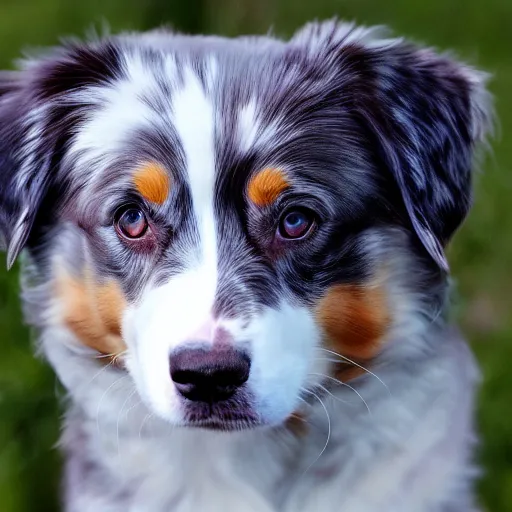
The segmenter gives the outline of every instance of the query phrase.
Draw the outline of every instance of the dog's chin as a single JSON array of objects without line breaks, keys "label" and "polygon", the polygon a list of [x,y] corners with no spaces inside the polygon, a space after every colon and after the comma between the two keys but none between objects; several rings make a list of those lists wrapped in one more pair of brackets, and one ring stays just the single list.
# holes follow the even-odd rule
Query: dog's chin
[{"label": "dog's chin", "polygon": [[266,424],[248,401],[240,396],[229,400],[214,403],[200,402],[196,402],[188,400],[184,400],[182,404],[183,412],[183,425],[188,427],[222,431],[235,431],[255,428]]},{"label": "dog's chin", "polygon": [[249,418],[236,420],[225,420],[218,418],[212,418],[198,421],[197,420],[184,422],[182,426],[189,428],[196,428],[214,431],[225,432],[231,432],[254,429],[265,425],[261,422],[255,421]]}]

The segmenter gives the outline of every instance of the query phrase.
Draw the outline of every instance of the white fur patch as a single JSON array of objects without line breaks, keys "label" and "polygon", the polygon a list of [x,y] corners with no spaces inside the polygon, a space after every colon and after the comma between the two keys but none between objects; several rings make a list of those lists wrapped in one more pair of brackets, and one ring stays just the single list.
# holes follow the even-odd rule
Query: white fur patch
[{"label": "white fur patch", "polygon": [[174,117],[175,128],[180,138],[185,154],[188,182],[192,200],[195,217],[199,233],[200,250],[199,254],[201,266],[206,264],[216,287],[217,259],[217,246],[215,225],[214,206],[215,166],[214,130],[215,116],[212,103],[207,97],[199,80],[192,70],[187,68],[185,72],[183,89],[177,91],[173,99]]},{"label": "white fur patch", "polygon": [[215,160],[214,149],[214,109],[195,73],[190,69],[185,69],[183,86],[177,90],[173,98],[174,125],[184,150],[189,189],[192,197],[193,209],[198,238],[184,255],[186,270],[163,285],[146,293],[137,307],[128,312],[125,331],[129,346],[134,346],[134,357],[127,363],[142,392],[160,415],[174,421],[180,421],[176,395],[169,373],[169,355],[173,348],[188,341],[211,316],[217,285],[217,246],[214,210]]},{"label": "white fur patch", "polygon": [[127,76],[108,86],[92,87],[74,94],[71,98],[78,103],[83,102],[99,105],[99,109],[93,110],[91,115],[78,132],[70,151],[70,155],[77,155],[82,162],[102,160],[109,156],[116,156],[118,152],[124,149],[123,143],[132,131],[152,122],[156,114],[139,98],[140,94],[156,87],[154,75],[147,68],[137,54],[125,55],[123,68]]},{"label": "white fur patch", "polygon": [[252,100],[240,109],[238,122],[238,126],[240,142],[240,146],[243,151],[247,151],[254,145],[258,132],[259,126],[259,122],[257,118],[256,104],[254,100]]},{"label": "white fur patch", "polygon": [[[280,123],[285,124],[285,119],[279,117],[264,125],[258,117],[258,107],[255,99],[251,99],[248,103],[243,106],[239,111],[238,118],[238,134],[240,149],[245,152],[249,151],[252,147],[258,147],[262,149],[268,149],[278,142],[283,143],[286,141],[279,129]],[[283,133],[287,133],[287,137],[292,137],[288,131]],[[292,134],[297,135],[298,131]]]},{"label": "white fur patch", "polygon": [[268,309],[261,315],[254,318],[247,330],[246,334],[252,342],[252,370],[248,383],[256,397],[262,419],[272,424],[280,424],[300,405],[300,394],[311,380],[310,375],[321,373],[325,370],[326,363],[315,357],[315,349],[320,345],[320,333],[311,312],[305,308],[284,303],[277,309]]}]

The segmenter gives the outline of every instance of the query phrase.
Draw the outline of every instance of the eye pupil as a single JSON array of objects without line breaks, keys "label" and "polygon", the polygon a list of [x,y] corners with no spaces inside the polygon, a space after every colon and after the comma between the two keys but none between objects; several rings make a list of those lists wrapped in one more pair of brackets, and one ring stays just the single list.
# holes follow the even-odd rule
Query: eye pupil
[{"label": "eye pupil", "polygon": [[141,212],[137,210],[129,210],[125,215],[125,222],[129,224],[136,223],[139,221],[142,216]]},{"label": "eye pupil", "polygon": [[313,215],[303,211],[295,210],[297,211],[292,211],[284,215],[281,220],[279,230],[280,234],[283,238],[294,239],[300,238],[309,232],[314,220]]},{"label": "eye pupil", "polygon": [[298,213],[294,213],[290,214],[286,217],[285,222],[291,227],[295,227],[300,226],[304,221],[305,223],[305,218],[302,214]]},{"label": "eye pupil", "polygon": [[131,207],[125,210],[119,215],[116,225],[117,230],[125,237],[134,239],[142,237],[147,230],[148,224],[144,213],[139,209]]}]

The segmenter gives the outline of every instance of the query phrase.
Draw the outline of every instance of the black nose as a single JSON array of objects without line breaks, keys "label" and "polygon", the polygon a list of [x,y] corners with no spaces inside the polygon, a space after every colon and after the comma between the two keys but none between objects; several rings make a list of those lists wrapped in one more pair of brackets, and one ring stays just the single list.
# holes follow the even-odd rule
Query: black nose
[{"label": "black nose", "polygon": [[190,400],[213,403],[225,400],[231,397],[239,387],[248,380],[250,368],[250,359],[246,354],[232,348],[220,347],[181,348],[171,354],[170,359],[170,373],[177,389],[184,397]]}]

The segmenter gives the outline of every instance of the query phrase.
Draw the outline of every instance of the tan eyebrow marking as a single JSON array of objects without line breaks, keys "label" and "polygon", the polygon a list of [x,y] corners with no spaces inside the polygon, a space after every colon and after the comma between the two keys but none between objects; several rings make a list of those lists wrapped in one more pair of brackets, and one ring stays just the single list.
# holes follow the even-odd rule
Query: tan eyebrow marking
[{"label": "tan eyebrow marking", "polygon": [[137,189],[142,196],[149,201],[158,204],[163,204],[169,195],[171,183],[169,175],[165,168],[160,164],[156,162],[147,162],[138,168],[135,172],[133,178],[134,183]]},{"label": "tan eyebrow marking", "polygon": [[279,169],[268,167],[259,172],[250,179],[247,191],[249,199],[258,206],[267,206],[276,201],[280,194],[290,186],[290,185],[283,171]]}]

